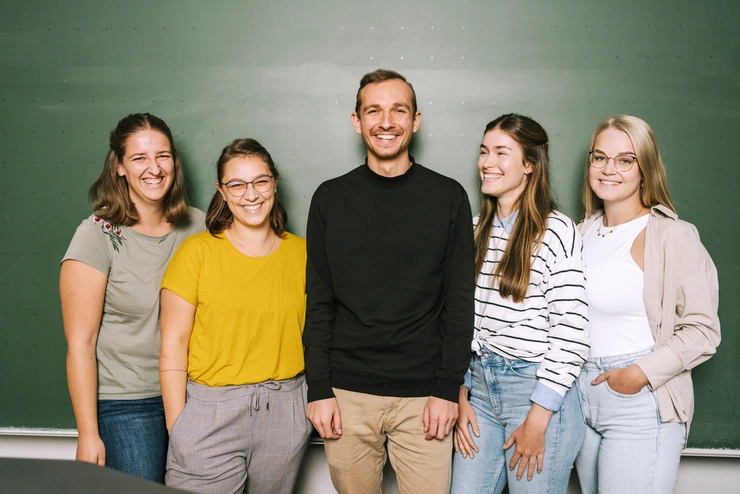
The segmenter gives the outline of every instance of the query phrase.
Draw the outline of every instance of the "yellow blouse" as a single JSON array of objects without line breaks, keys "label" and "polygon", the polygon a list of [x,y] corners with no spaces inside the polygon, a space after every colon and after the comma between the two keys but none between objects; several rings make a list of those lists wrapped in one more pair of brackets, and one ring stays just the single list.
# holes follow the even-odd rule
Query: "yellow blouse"
[{"label": "yellow blouse", "polygon": [[272,380],[289,379],[304,371],[302,339],[306,307],[305,287],[306,247],[305,239],[288,234],[284,237],[275,252],[260,258],[246,256],[236,249],[222,233],[215,237],[206,231],[186,239],[172,258],[161,285],[196,307],[195,321],[189,344],[188,365],[189,380],[208,386],[219,386],[251,384]]}]

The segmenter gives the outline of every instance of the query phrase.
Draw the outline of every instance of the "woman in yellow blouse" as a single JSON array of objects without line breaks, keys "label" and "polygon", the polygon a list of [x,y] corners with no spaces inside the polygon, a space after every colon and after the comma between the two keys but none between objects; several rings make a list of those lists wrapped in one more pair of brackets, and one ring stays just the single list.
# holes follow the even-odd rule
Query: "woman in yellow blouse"
[{"label": "woman in yellow blouse", "polygon": [[238,139],[224,149],[217,163],[217,190],[206,213],[207,232],[192,236],[182,244],[167,268],[162,284],[161,303],[162,342],[160,372],[167,428],[170,434],[166,479],[168,485],[197,492],[209,491],[264,493],[291,493],[312,427],[305,416],[306,395],[302,341],[305,313],[305,240],[285,231],[287,216],[277,194],[278,172],[268,151],[253,139]]}]

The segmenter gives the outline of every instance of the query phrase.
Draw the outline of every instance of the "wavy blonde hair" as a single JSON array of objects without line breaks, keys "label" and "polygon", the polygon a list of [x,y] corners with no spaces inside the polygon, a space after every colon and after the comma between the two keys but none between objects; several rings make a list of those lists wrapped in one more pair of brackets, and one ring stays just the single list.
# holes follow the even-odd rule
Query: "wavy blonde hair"
[{"label": "wavy blonde hair", "polygon": [[[590,141],[589,151],[593,151],[596,139],[604,131],[611,128],[617,129],[626,133],[630,139],[634,149],[642,179],[640,194],[640,199],[643,206],[648,208],[660,204],[676,212],[675,208],[670,197],[665,167],[660,154],[659,144],[651,127],[643,120],[637,117],[628,115],[621,115],[603,120],[596,129]],[[592,190],[589,183],[589,173],[590,163],[587,157],[584,176],[582,196],[584,217],[591,216],[603,207],[603,202]]]}]

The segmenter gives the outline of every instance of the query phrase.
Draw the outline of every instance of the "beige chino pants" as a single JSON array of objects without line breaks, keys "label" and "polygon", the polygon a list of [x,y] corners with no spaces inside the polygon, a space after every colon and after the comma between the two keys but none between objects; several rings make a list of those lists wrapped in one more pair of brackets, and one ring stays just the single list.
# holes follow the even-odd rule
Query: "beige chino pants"
[{"label": "beige chino pants", "polygon": [[423,429],[422,418],[428,397],[412,398],[386,397],[348,391],[334,388],[340,409],[343,433],[341,439],[324,441],[332,482],[340,494],[382,494],[383,468],[388,457],[397,476],[400,494],[448,494],[451,476],[452,432],[442,440],[433,439],[427,442]]}]

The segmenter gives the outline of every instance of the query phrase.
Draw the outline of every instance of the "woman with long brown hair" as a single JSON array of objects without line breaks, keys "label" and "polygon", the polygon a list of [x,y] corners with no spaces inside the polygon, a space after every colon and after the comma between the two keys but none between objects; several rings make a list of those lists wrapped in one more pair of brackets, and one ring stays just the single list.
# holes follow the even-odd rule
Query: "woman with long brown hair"
[{"label": "woman with long brown hair", "polygon": [[201,211],[188,207],[182,165],[169,128],[164,121],[145,112],[124,117],[110,134],[110,146],[102,172],[89,191],[94,213],[79,226],[62,261],[60,287],[64,328],[67,341],[67,379],[78,430],[77,459],[111,467],[153,481],[164,482],[167,436],[159,381],[158,360],[160,342],[159,323],[159,284],[168,261],[183,239],[204,229],[204,216]]},{"label": "woman with long brown hair", "polygon": [[573,222],[555,209],[549,185],[548,138],[544,129],[531,118],[515,114],[506,114],[489,123],[485,130],[478,163],[483,195],[480,214],[474,219],[476,260],[475,325],[470,369],[459,396],[460,415],[455,430],[452,493],[485,492],[501,493],[507,483],[511,493],[565,492],[575,456],[583,438],[584,426],[577,395],[572,386],[587,355],[587,321],[580,237]]}]

